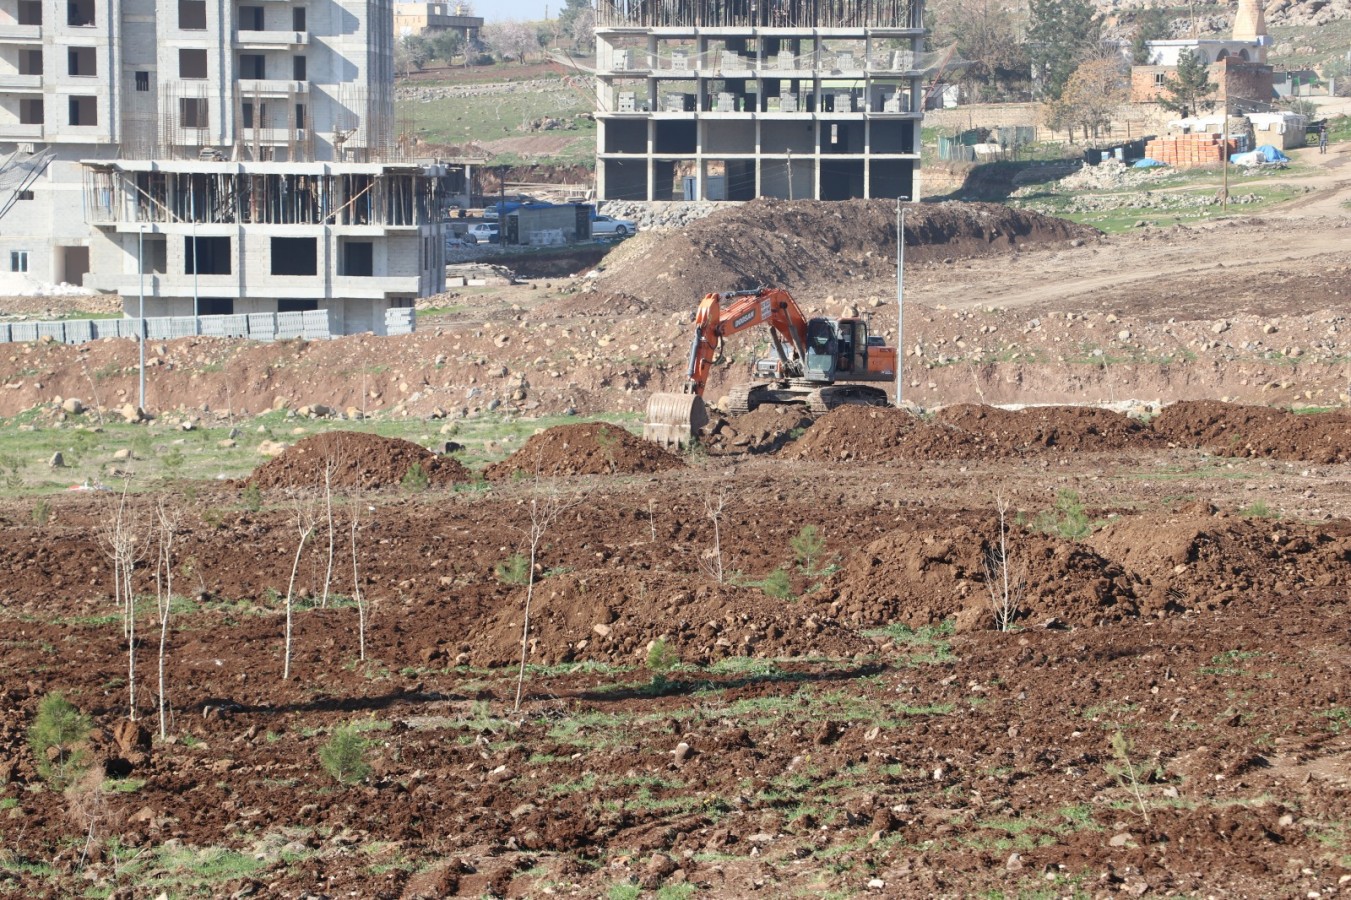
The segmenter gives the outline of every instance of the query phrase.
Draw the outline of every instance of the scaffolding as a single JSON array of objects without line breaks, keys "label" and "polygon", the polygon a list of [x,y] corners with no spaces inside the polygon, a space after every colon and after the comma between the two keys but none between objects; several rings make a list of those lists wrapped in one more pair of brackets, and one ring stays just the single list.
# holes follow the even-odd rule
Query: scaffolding
[{"label": "scaffolding", "polygon": [[418,227],[443,220],[445,199],[440,179],[420,169],[358,173],[289,174],[270,172],[170,172],[144,169],[126,170],[114,164],[86,163],[84,177],[85,204],[91,223],[102,224],[366,225],[384,227]]},{"label": "scaffolding", "polygon": [[923,0],[597,0],[597,28],[746,28],[750,27],[783,28],[868,28],[923,29]]}]

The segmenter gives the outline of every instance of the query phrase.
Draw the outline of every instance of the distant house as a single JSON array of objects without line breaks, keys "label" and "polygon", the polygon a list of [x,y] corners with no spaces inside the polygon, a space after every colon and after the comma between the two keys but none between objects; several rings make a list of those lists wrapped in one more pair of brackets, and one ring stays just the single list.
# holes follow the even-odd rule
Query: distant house
[{"label": "distant house", "polygon": [[1240,0],[1232,36],[1228,39],[1192,39],[1148,41],[1149,60],[1147,64],[1132,66],[1130,100],[1136,103],[1155,103],[1163,93],[1167,82],[1176,69],[1180,57],[1184,51],[1189,51],[1209,68],[1210,79],[1219,86],[1213,100],[1222,105],[1232,101],[1246,101],[1250,108],[1264,106],[1275,98],[1273,69],[1267,63],[1267,49],[1270,44],[1261,7],[1256,0]]}]

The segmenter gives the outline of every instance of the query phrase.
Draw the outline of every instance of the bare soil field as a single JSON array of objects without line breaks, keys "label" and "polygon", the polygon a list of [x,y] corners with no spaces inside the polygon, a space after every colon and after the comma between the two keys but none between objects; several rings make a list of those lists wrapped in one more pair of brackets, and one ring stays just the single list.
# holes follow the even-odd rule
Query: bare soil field
[{"label": "bare soil field", "polygon": [[[816,420],[788,410],[714,418],[696,452],[669,455],[589,415],[642,409],[650,392],[680,384],[692,295],[775,269],[810,310],[858,310],[896,339],[894,285],[888,288],[884,207],[852,210],[858,229],[801,205],[763,204],[711,216],[705,229],[623,246],[598,275],[460,294],[413,336],[254,346],[194,338],[151,346],[151,411],[211,419],[321,402],[357,416],[526,417],[570,408],[580,414],[477,472],[422,446],[343,429],[287,446],[245,480],[184,482],[164,491],[80,491],[0,500],[0,892],[16,896],[427,897],[1061,896],[1334,897],[1351,893],[1351,478],[1344,217],[1327,212],[1106,238],[1022,214],[938,206],[951,220],[907,275],[905,390],[917,410],[842,408]],[[102,341],[82,347],[11,345],[0,358],[2,428],[91,433],[134,394],[134,346]],[[44,697],[59,692],[90,718],[90,733],[38,754],[30,738]],[[111,555],[121,506],[134,603],[131,636]],[[95,773],[65,788],[43,776],[72,751]],[[730,350],[711,394],[745,378],[750,340]],[[814,270],[781,259],[818,232]],[[327,750],[344,734],[356,738],[346,769]],[[1112,401],[1145,401],[1134,418],[1105,408]],[[176,521],[166,567],[159,516]],[[170,593],[160,686],[161,595]],[[74,397],[91,410],[66,413],[55,401]]]}]

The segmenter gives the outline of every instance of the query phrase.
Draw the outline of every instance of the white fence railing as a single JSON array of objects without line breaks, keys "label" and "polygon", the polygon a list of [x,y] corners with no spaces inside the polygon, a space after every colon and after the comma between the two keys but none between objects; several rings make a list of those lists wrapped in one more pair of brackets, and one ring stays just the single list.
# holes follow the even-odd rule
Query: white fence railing
[{"label": "white fence railing", "polygon": [[[263,313],[193,317],[163,317],[68,320],[0,323],[0,343],[33,342],[47,338],[60,343],[77,344],[110,337],[135,338],[142,335],[148,340],[164,340],[197,335],[271,341],[294,339],[321,340],[337,336],[329,310],[299,312]],[[415,329],[415,314],[412,308],[386,309],[381,335],[411,334]]]}]

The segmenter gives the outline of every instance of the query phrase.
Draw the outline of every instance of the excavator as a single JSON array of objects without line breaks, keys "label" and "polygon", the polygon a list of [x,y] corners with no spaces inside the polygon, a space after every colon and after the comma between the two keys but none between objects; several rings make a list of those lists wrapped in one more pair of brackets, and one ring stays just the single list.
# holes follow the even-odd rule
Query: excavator
[{"label": "excavator", "polygon": [[729,390],[727,414],[736,416],[767,404],[801,404],[817,415],[846,404],[884,406],[889,403],[886,389],[844,382],[890,382],[896,377],[897,349],[883,345],[882,337],[869,337],[867,321],[857,318],[805,317],[794,298],[785,290],[762,287],[751,290],[705,293],[696,312],[686,380],[682,392],[656,393],[649,399],[643,437],[668,447],[689,445],[698,431],[708,423],[708,412],[702,398],[710,374],[726,338],[759,325],[768,325],[773,356],[755,362],[753,381]]}]

